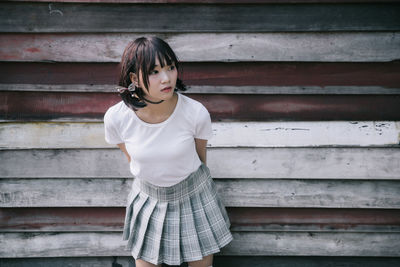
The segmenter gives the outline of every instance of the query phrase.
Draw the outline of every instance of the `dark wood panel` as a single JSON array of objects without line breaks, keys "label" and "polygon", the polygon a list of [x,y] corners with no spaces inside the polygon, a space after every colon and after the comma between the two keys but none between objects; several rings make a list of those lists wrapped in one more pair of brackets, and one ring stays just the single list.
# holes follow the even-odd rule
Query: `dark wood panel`
[{"label": "dark wood panel", "polygon": [[[115,257],[117,256],[94,257],[53,257],[17,258],[0,258],[0,266],[15,267],[68,267],[72,266],[77,267],[85,267],[89,266],[94,267],[101,267],[105,266],[110,267],[135,267],[135,259],[131,256],[123,256]],[[182,264],[181,267],[187,267],[187,264]],[[162,265],[162,267],[166,267],[170,265]]]},{"label": "dark wood panel", "polygon": [[112,63],[32,63],[25,62],[21,63],[12,63],[0,62],[0,81],[3,83],[18,83],[41,84],[77,84],[81,83],[86,84],[117,84],[118,78],[118,64]]},{"label": "dark wood panel", "polygon": [[[254,267],[297,267],[301,266],[314,267],[326,267],[330,266],[353,267],[398,267],[400,264],[400,257],[352,257],[348,256],[344,257],[332,256],[254,256],[223,256],[218,254],[214,256],[214,266],[219,267],[245,267],[249,266]],[[105,266],[120,267],[119,264],[124,267],[135,267],[134,259],[130,256],[121,256],[117,257],[64,257],[42,258],[6,258],[0,259],[0,264],[9,267],[55,267],[78,266]],[[169,265],[163,264],[162,267],[178,267]],[[188,267],[187,263],[183,263],[180,267]]]},{"label": "dark wood panel", "polygon": [[[239,208],[227,207],[228,214],[230,218],[232,226],[232,230],[275,230],[279,229],[287,231],[296,230],[329,231],[399,231],[400,227],[400,210],[386,209],[344,209],[296,208]],[[4,231],[122,231],[124,217],[125,215],[125,208],[111,208],[106,207],[78,208],[59,207],[57,208],[4,208],[0,209],[0,228]]]},{"label": "dark wood panel", "polygon": [[286,63],[273,62],[257,63],[244,62],[242,63],[214,63],[210,62],[200,63],[184,63],[183,68],[184,72],[182,77],[187,84],[192,85],[234,85],[238,86],[253,85],[266,85],[287,86],[310,85],[324,86],[335,85],[341,86],[348,85],[377,85],[391,87],[400,87],[400,60],[399,62],[377,63],[308,63],[304,62]]},{"label": "dark wood panel", "polygon": [[[264,85],[273,86],[380,86],[400,88],[400,61],[396,62],[374,63],[308,63],[304,62],[286,63],[273,62],[265,63],[256,62],[228,63],[207,62],[199,63],[183,63],[181,76],[187,85],[244,86],[260,86]],[[114,63],[30,63],[0,62],[0,79],[1,83],[37,84],[117,84],[118,74],[118,65]]]},{"label": "dark wood panel", "polygon": [[[399,0],[52,0],[52,2],[58,2],[81,3],[154,3],[177,4],[183,4],[181,3],[190,4],[197,4],[201,3],[216,4],[248,4],[271,3],[384,3],[399,2]],[[47,2],[50,0],[5,0],[11,2]]]},{"label": "dark wood panel", "polygon": [[[400,30],[400,4],[323,4],[306,4],[302,5],[274,4],[263,5],[259,4],[248,5],[240,4],[225,5],[189,4],[169,5],[147,4],[97,4],[75,3],[56,3],[49,5],[45,3],[0,3],[0,32],[145,32],[149,33],[172,32],[254,32],[291,31],[379,31]],[[129,17],[134,19],[120,19]]]},{"label": "dark wood panel", "polygon": [[215,266],[228,267],[245,267],[249,266],[254,267],[326,267],[338,266],[343,267],[397,267],[400,265],[400,258],[392,257],[343,257],[325,256],[321,257],[305,256],[297,257],[299,256],[287,256],[285,257],[273,256],[221,256],[215,256],[214,264]]},{"label": "dark wood panel", "polygon": [[[256,121],[275,120],[400,120],[400,95],[256,95],[240,95],[236,94],[226,95],[217,94],[211,95],[197,94],[187,95],[203,103],[209,110],[214,121],[225,120],[252,120]],[[75,93],[53,92],[0,92],[0,120],[40,120],[76,117],[101,119],[108,107],[118,102],[120,98],[117,94],[109,93]]]}]

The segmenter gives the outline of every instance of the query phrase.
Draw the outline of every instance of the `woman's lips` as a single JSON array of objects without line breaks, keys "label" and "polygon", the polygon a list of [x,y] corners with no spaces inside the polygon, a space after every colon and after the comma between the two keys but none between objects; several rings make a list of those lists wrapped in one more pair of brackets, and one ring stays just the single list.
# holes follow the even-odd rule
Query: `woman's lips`
[{"label": "woman's lips", "polygon": [[161,90],[164,92],[169,92],[173,89],[171,87],[168,87]]}]

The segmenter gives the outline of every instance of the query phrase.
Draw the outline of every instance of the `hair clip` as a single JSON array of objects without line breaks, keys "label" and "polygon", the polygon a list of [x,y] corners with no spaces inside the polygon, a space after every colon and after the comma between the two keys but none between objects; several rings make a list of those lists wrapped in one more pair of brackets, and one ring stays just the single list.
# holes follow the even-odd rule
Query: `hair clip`
[{"label": "hair clip", "polygon": [[115,88],[118,92],[119,93],[121,94],[128,90],[129,89],[121,86],[116,86]]},{"label": "hair clip", "polygon": [[136,90],[136,85],[135,87],[134,83],[131,83],[128,87],[127,89],[132,93],[134,93]]}]

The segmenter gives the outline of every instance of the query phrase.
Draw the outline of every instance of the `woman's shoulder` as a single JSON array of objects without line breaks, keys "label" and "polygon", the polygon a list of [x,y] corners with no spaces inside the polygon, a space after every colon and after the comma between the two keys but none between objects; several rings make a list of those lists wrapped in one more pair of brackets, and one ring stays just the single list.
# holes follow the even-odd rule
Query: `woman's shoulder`
[{"label": "woman's shoulder", "polygon": [[202,109],[206,109],[204,105],[200,102],[185,95],[181,94],[180,94],[183,105],[185,109],[189,109],[193,111],[198,111]]},{"label": "woman's shoulder", "polygon": [[124,102],[122,101],[119,102],[108,108],[104,116],[104,121],[110,121],[110,120],[114,121],[123,117],[122,114],[126,112],[126,108],[127,108]]}]

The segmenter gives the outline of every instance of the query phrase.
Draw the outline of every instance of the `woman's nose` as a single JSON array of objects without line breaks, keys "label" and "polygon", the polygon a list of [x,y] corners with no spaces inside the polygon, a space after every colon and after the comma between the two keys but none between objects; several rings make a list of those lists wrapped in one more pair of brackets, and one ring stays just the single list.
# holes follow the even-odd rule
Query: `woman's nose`
[{"label": "woman's nose", "polygon": [[169,78],[170,80],[168,73],[166,71],[162,71],[161,76],[162,74],[162,80],[161,78],[162,83],[169,82]]}]

